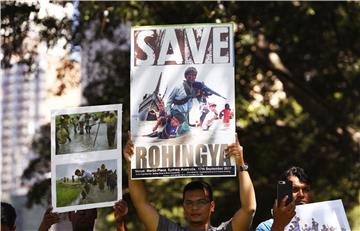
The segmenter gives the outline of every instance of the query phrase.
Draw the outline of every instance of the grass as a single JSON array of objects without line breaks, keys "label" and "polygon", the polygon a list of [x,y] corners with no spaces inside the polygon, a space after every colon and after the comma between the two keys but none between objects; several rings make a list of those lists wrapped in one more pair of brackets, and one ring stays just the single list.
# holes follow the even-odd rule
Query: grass
[{"label": "grass", "polygon": [[74,200],[78,197],[82,190],[81,184],[77,184],[65,183],[61,181],[57,181],[56,186],[57,203],[57,207],[61,207],[70,205]]}]

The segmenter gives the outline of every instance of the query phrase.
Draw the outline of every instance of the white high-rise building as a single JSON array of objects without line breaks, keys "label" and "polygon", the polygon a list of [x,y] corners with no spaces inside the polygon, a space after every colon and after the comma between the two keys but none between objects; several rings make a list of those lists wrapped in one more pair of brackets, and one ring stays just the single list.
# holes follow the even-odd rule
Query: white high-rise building
[{"label": "white high-rise building", "polygon": [[23,194],[21,184],[21,176],[29,161],[34,156],[31,147],[33,135],[40,124],[44,122],[44,116],[40,112],[40,105],[44,103],[46,94],[45,89],[45,74],[40,70],[29,73],[27,65],[21,64],[16,64],[10,69],[1,70],[1,81],[2,95],[1,112],[2,118],[0,124],[2,134],[1,138],[2,160],[1,183],[3,196],[7,196],[10,194]]}]

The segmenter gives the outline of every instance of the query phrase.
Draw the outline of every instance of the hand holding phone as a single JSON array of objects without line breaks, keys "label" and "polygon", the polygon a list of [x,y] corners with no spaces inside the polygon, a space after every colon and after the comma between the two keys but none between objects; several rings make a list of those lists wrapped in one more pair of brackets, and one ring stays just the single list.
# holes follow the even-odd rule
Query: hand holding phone
[{"label": "hand holding phone", "polygon": [[278,207],[280,207],[282,201],[285,196],[288,196],[286,201],[285,205],[287,205],[291,203],[293,198],[292,197],[292,182],[290,181],[278,181],[277,188],[277,197]]}]

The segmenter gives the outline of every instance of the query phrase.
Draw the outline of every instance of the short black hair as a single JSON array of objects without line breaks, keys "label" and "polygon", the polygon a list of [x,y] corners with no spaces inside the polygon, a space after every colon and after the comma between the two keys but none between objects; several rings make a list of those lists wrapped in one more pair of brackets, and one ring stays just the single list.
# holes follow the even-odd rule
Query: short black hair
[{"label": "short black hair", "polygon": [[185,120],[185,119],[184,115],[180,112],[176,110],[175,110],[173,114],[173,115],[179,122],[181,125]]},{"label": "short black hair", "polygon": [[184,75],[186,76],[190,74],[194,74],[197,75],[197,71],[195,67],[188,67],[185,71]]},{"label": "short black hair", "polygon": [[188,191],[198,190],[198,189],[202,190],[206,190],[208,193],[208,194],[210,201],[213,201],[213,194],[211,186],[207,183],[203,181],[192,181],[185,186],[183,190],[183,200],[184,202],[185,194]]},{"label": "short black hair", "polygon": [[5,202],[1,202],[1,224],[4,225],[8,226],[8,228],[13,228],[15,224],[16,216],[16,212],[14,208],[11,204]]},{"label": "short black hair", "polygon": [[310,179],[306,173],[305,172],[303,168],[295,166],[292,166],[283,173],[282,178],[283,180],[287,180],[292,176],[296,176],[300,181],[301,182],[308,184],[312,183],[311,182]]}]

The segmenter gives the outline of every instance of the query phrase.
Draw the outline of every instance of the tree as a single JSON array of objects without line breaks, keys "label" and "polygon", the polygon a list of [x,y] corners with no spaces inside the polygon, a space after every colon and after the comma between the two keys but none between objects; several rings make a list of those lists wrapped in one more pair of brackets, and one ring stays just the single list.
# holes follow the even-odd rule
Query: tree
[{"label": "tree", "polygon": [[[252,176],[257,194],[258,208],[254,222],[254,227],[261,221],[270,216],[269,212],[275,196],[275,183],[283,170],[292,165],[298,165],[304,168],[313,179],[314,200],[318,201],[339,198],[343,201],[351,223],[355,225],[355,217],[351,217],[350,211],[359,205],[360,142],[359,135],[359,109],[360,81],[358,77],[360,71],[359,44],[357,40],[360,32],[360,2],[260,2],[141,2],[80,2],[80,26],[78,30],[78,42],[82,44],[86,62],[82,64],[88,83],[83,92],[90,105],[113,103],[124,103],[124,108],[129,108],[129,38],[126,26],[162,24],[232,22],[235,28],[236,70],[236,112],[240,139],[245,148],[245,156],[250,165]],[[162,214],[184,222],[179,202],[182,186],[188,179],[179,180],[152,180],[149,188],[152,201]],[[215,225],[221,220],[230,217],[236,209],[233,198],[237,198],[237,188],[233,184],[234,179],[222,179],[212,178],[207,180],[214,186],[217,204],[225,206],[218,207],[213,221]],[[128,227],[135,230],[142,230],[132,208],[130,208]],[[123,114],[124,131],[128,130],[130,118],[128,109]],[[104,222],[98,226],[107,227],[112,225]],[[168,195],[172,196],[176,200],[168,200]],[[111,210],[103,210],[104,214],[108,214]],[[122,176],[127,177],[125,169]]]},{"label": "tree", "polygon": [[[235,38],[237,62],[236,67],[237,115],[241,140],[245,147],[256,187],[259,207],[254,221],[255,225],[270,215],[269,211],[272,205],[275,193],[275,182],[282,171],[291,165],[299,165],[305,168],[314,179],[315,201],[334,199],[341,196],[348,211],[358,203],[359,141],[357,137],[359,133],[358,101],[359,97],[359,81],[356,77],[359,71],[359,47],[355,40],[359,30],[359,4],[355,2],[342,3],[274,2],[261,3],[239,2],[133,2],[129,3],[89,3],[86,7],[92,7],[98,10],[94,17],[87,17],[89,21],[94,20],[103,12],[107,12],[106,17],[101,16],[103,23],[102,29],[130,21],[132,25],[171,24],[203,22],[233,22],[236,30]],[[236,191],[232,191],[231,180],[210,179],[211,183],[217,187],[216,193],[222,195],[217,204],[228,204],[223,198],[236,198]],[[178,203],[172,203],[173,213],[181,220]],[[159,183],[158,188],[151,190],[161,190],[172,187],[165,182]],[[157,206],[163,210],[164,206],[162,198],[153,198]],[[229,217],[233,211],[219,211],[222,217]],[[220,216],[214,216],[214,222],[221,220]],[[111,32],[105,31],[99,36],[106,36]],[[335,171],[340,168],[351,171]],[[178,186],[171,191],[180,190]]]}]

